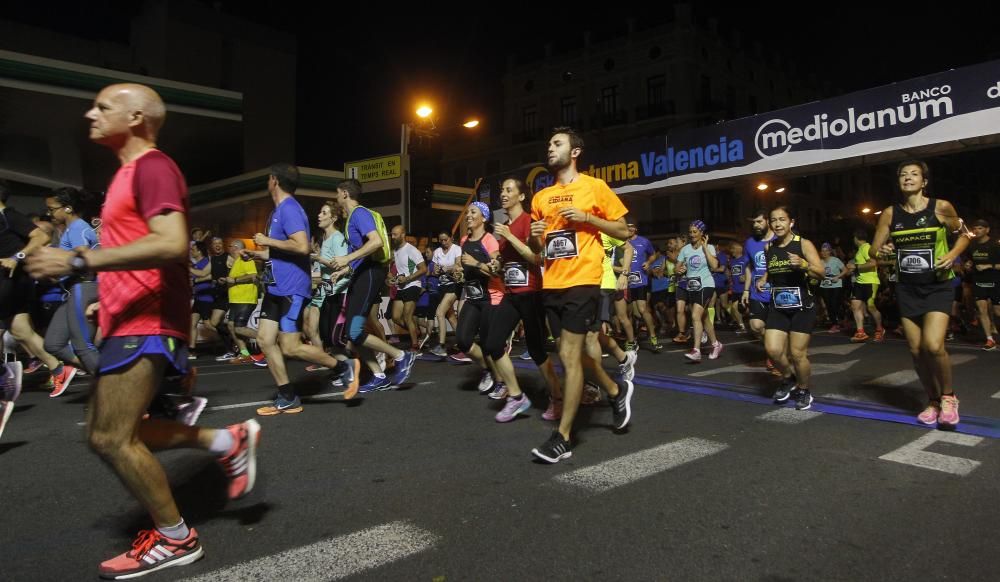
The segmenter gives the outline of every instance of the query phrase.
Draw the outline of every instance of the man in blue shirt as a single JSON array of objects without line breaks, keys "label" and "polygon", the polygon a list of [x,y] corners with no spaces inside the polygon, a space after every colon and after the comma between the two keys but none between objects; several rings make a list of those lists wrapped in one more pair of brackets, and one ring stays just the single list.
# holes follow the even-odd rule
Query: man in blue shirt
[{"label": "man in blue shirt", "polygon": [[315,364],[332,368],[336,376],[342,376],[346,367],[319,347],[305,344],[301,340],[301,317],[305,306],[311,297],[309,256],[311,252],[309,223],[304,210],[294,196],[299,180],[299,170],[294,166],[283,162],[271,166],[267,184],[268,190],[275,207],[267,225],[267,234],[257,233],[254,237],[255,244],[264,249],[245,253],[265,261],[262,281],[267,287],[261,307],[258,334],[258,342],[268,361],[268,367],[277,385],[278,393],[274,403],[257,409],[258,415],[294,414],[302,411],[301,402],[289,380],[283,356],[299,358]]},{"label": "man in blue shirt", "polygon": [[[635,224],[629,224],[629,242],[635,250],[628,274],[629,286],[627,299],[634,307],[646,325],[649,336],[650,347],[655,354],[661,351],[662,347],[657,338],[655,323],[648,305],[649,270],[652,264],[659,254],[648,239],[637,234],[637,228]],[[638,342],[634,342],[630,345],[626,345],[626,350],[636,351]]]}]

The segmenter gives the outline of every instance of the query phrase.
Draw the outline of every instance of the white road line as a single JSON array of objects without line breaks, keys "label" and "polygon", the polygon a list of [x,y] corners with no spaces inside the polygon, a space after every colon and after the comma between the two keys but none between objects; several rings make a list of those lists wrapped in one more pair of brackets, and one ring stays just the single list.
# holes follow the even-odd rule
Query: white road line
[{"label": "white road line", "polygon": [[260,369],[234,369],[226,371],[212,372],[201,372],[199,367],[198,377],[212,376],[217,375],[227,375],[235,373],[255,372]]},{"label": "white road line", "polygon": [[[907,369],[889,374],[864,382],[866,384],[871,386],[890,387],[896,387],[908,385],[912,383],[918,383],[919,379],[915,371],[911,369]],[[950,358],[952,365],[964,364],[977,358],[977,356],[968,354],[959,354],[955,355],[951,355]]]},{"label": "white road line", "polygon": [[[693,377],[703,377],[726,373],[752,373],[771,374],[764,366],[750,366],[741,364],[695,372],[687,375]],[[851,360],[844,362],[831,364],[829,363],[813,363],[811,375],[815,376],[833,374],[843,372],[850,368],[860,360]]]},{"label": "white road line", "polygon": [[783,407],[756,417],[759,420],[791,425],[798,424],[822,415],[819,411],[805,410],[802,411],[787,407]]},{"label": "white road line", "polygon": [[1000,392],[996,392],[992,397],[994,399],[1000,399]]},{"label": "white road line", "polygon": [[267,401],[260,401],[217,406],[207,407],[205,412],[210,412],[233,409],[243,408],[247,407],[260,406],[273,403],[272,399]]},{"label": "white road line", "polygon": [[725,450],[729,445],[697,438],[687,438],[681,440],[609,460],[597,465],[586,467],[556,476],[553,480],[562,484],[578,487],[593,493],[601,493]]},{"label": "white road line", "polygon": [[865,346],[861,343],[851,343],[849,344],[835,345],[816,347],[811,347],[808,351],[809,355],[831,354],[845,356]]},{"label": "white road line", "polygon": [[245,562],[193,578],[188,578],[186,582],[243,582],[247,580],[293,580],[297,582],[317,582],[343,579],[431,549],[440,541],[439,536],[403,521],[398,521]]},{"label": "white road line", "polygon": [[966,476],[979,467],[982,463],[974,460],[931,452],[924,450],[929,446],[937,442],[942,442],[964,446],[973,447],[982,442],[985,438],[950,432],[932,431],[927,434],[904,446],[880,457],[880,459],[962,476]]},{"label": "white road line", "polygon": [[[757,340],[743,340],[741,341],[737,341],[726,343],[724,343],[724,347],[744,344],[749,343],[760,342]],[[686,348],[672,350],[668,350],[662,353],[684,353],[690,351],[690,347]],[[709,344],[702,344],[702,349],[708,349],[712,346]],[[664,346],[669,344],[663,343]]]}]

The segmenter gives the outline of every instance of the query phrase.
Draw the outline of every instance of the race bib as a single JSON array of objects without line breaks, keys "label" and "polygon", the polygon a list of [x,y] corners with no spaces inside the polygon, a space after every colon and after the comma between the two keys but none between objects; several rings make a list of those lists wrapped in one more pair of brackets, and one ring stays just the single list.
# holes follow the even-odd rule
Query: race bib
[{"label": "race bib", "polygon": [[577,234],[575,230],[559,230],[550,232],[546,236],[546,242],[545,246],[546,258],[552,260],[578,257]]},{"label": "race bib", "polygon": [[774,287],[772,290],[772,302],[775,307],[779,309],[801,309],[803,305],[800,287]]},{"label": "race bib", "polygon": [[629,272],[628,275],[628,281],[629,285],[640,285],[642,282],[642,274],[639,272]]},{"label": "race bib", "polygon": [[474,301],[483,299],[485,295],[482,285],[479,281],[470,281],[465,284],[464,289],[466,298]]},{"label": "race bib", "polygon": [[933,249],[910,249],[902,248],[897,250],[897,262],[900,281],[905,283],[922,284],[930,283],[935,281],[934,263],[935,261]]},{"label": "race bib", "polygon": [[702,283],[700,278],[696,277],[687,279],[686,288],[689,291],[694,291],[696,292],[702,290]]},{"label": "race bib", "polygon": [[526,287],[529,285],[530,275],[527,265],[517,262],[509,262],[504,265],[504,278],[505,284],[509,287]]}]

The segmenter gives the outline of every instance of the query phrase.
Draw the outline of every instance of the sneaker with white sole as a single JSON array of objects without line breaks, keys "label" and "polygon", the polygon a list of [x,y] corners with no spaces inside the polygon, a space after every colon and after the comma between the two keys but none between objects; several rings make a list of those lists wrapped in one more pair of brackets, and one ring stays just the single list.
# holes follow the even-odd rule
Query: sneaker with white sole
[{"label": "sneaker with white sole", "polygon": [[485,394],[491,391],[494,385],[494,380],[490,371],[484,370],[478,385],[478,390],[480,394]]},{"label": "sneaker with white sole", "polygon": [[700,350],[696,349],[693,349],[683,355],[688,359],[693,362],[700,363],[702,360],[702,355]]},{"label": "sneaker with white sole", "polygon": [[531,406],[531,400],[523,393],[517,398],[509,396],[503,408],[496,414],[495,419],[497,422],[504,423],[512,421],[519,415],[529,410]]},{"label": "sneaker with white sole", "polygon": [[625,351],[625,361],[618,364],[619,371],[619,375],[624,379],[628,381],[633,381],[635,373],[635,364],[637,360],[637,351]]},{"label": "sneaker with white sole", "polygon": [[100,578],[118,580],[136,578],[166,568],[190,564],[202,558],[204,553],[195,528],[190,528],[188,537],[180,541],[168,538],[155,529],[140,531],[130,550],[100,564],[99,572]]},{"label": "sneaker with white sole", "polygon": [[711,361],[717,359],[720,355],[723,349],[723,344],[717,340],[712,346],[712,350],[708,357]]}]

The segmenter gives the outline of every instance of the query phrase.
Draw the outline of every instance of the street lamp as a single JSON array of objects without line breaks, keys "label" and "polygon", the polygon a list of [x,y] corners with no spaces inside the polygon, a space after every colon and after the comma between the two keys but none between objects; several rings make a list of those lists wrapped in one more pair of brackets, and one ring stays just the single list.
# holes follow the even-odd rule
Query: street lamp
[{"label": "street lamp", "polygon": [[862,214],[868,215],[872,212],[871,208],[867,207],[865,207],[861,210]]},{"label": "street lamp", "polygon": [[768,190],[770,186],[766,183],[761,182],[756,186],[757,190],[763,192]]},{"label": "street lamp", "polygon": [[474,128],[479,126],[479,120],[475,119],[471,119],[463,124],[463,127],[470,129]]},{"label": "street lamp", "polygon": [[786,188],[785,187],[781,187],[775,190],[776,193],[781,193],[785,192]]},{"label": "street lamp", "polygon": [[416,115],[421,118],[425,119],[429,117],[433,113],[433,109],[427,105],[420,105],[416,110]]}]

